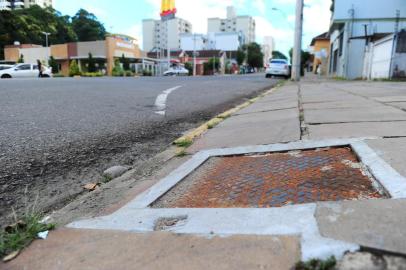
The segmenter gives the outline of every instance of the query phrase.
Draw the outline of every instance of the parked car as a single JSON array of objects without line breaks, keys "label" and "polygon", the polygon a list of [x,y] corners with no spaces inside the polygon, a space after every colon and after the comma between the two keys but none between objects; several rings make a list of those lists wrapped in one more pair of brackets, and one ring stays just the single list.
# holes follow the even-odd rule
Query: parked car
[{"label": "parked car", "polygon": [[0,70],[8,69],[13,67],[13,65],[4,64],[0,64]]},{"label": "parked car", "polygon": [[291,75],[291,67],[288,61],[284,59],[274,59],[270,60],[269,64],[266,70],[266,78],[269,78],[273,76],[282,76],[286,78],[287,80]]},{"label": "parked car", "polygon": [[[0,77],[1,79],[14,78],[33,78],[38,77],[39,74],[38,65],[34,64],[18,64],[16,65],[11,67],[7,69],[0,70]],[[53,76],[52,73],[52,68],[44,66],[43,77],[44,77],[48,78]]]},{"label": "parked car", "polygon": [[166,76],[188,76],[190,71],[183,67],[171,67],[169,70],[165,71],[163,75]]}]

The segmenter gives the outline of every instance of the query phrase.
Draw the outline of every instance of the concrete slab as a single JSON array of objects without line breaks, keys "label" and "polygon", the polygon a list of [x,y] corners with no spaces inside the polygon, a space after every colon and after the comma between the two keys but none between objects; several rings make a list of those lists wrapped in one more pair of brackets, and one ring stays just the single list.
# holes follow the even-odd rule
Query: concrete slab
[{"label": "concrete slab", "polygon": [[323,124],[321,125],[308,125],[309,134],[309,138],[313,140],[319,139],[340,138],[347,138],[370,137],[378,137],[401,136],[406,136],[406,121],[402,121],[400,122],[378,122],[356,123]]},{"label": "concrete slab", "polygon": [[255,113],[271,111],[276,110],[280,110],[293,109],[298,107],[298,103],[297,98],[296,100],[290,101],[268,101],[266,102],[264,101],[260,103],[255,103],[248,107],[236,113],[235,115],[239,115]]},{"label": "concrete slab", "polygon": [[402,111],[402,110],[383,105],[381,106],[377,106],[373,108],[364,108],[332,109],[310,110],[305,110],[305,119],[306,123],[312,124],[317,123],[335,123],[358,122],[362,122],[393,121],[406,121],[406,112]]},{"label": "concrete slab", "polygon": [[401,174],[406,177],[405,157],[406,149],[406,138],[389,138],[391,139],[367,140],[367,144],[378,153],[378,155],[382,158]]},{"label": "concrete slab", "polygon": [[337,109],[358,108],[369,108],[367,107],[373,108],[378,105],[380,105],[375,102],[366,100],[355,100],[351,101],[330,101],[324,102],[308,103],[304,103],[303,106],[305,110],[309,110],[332,109]]},{"label": "concrete slab", "polygon": [[406,102],[406,95],[402,95],[404,96],[390,96],[378,97],[372,98],[377,101],[386,103],[391,102]]},{"label": "concrete slab", "polygon": [[78,269],[96,270],[125,269],[152,269],[157,270],[162,269],[166,270],[177,269],[244,269],[273,269],[277,270],[284,269],[289,270],[300,258],[300,240],[296,237],[246,236],[236,236],[224,238],[216,237],[210,239],[196,236],[165,233],[136,234],[134,233],[98,230],[80,230],[65,229],[52,232],[46,241],[36,241],[15,260],[5,265],[0,265],[2,269],[45,269],[49,270]]},{"label": "concrete slab", "polygon": [[320,231],[323,236],[343,241],[351,241],[370,248],[374,248],[404,254],[406,250],[406,234],[404,229],[406,226],[406,215],[404,210],[406,207],[406,200],[377,200],[357,201],[334,203],[319,204],[316,213],[316,217]]},{"label": "concrete slab", "polygon": [[397,107],[403,110],[406,110],[406,101],[404,102],[397,102],[389,103],[389,105]]},{"label": "concrete slab", "polygon": [[283,142],[295,141],[300,139],[300,127],[299,114],[297,109],[282,110],[234,116],[223,122],[215,128],[207,132],[192,145],[187,151],[193,153],[206,149],[232,147],[250,145],[270,144],[274,143]]}]

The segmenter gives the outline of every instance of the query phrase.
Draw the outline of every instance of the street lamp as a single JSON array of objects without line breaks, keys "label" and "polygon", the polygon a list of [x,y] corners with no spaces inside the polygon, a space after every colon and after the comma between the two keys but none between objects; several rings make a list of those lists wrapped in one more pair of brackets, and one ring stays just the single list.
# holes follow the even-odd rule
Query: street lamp
[{"label": "street lamp", "polygon": [[42,32],[42,34],[44,34],[46,38],[46,46],[47,50],[46,51],[46,55],[47,61],[49,60],[48,49],[49,46],[48,41],[48,37],[52,34],[48,32]]}]

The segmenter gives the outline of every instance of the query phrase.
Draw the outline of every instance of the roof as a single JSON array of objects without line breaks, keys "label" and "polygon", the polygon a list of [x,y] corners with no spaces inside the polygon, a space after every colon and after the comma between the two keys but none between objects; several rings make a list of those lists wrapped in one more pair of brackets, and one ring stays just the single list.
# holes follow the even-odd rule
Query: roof
[{"label": "roof", "polygon": [[326,33],[320,34],[320,35],[313,38],[311,44],[309,45],[314,46],[316,42],[316,41],[329,40],[330,40],[330,36],[328,32],[324,32]]}]

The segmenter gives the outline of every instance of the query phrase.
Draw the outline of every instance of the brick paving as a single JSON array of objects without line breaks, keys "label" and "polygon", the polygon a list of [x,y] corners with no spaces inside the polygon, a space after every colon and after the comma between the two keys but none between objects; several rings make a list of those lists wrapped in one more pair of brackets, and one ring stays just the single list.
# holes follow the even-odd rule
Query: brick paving
[{"label": "brick paving", "polygon": [[273,153],[265,155],[222,157],[209,160],[210,166],[204,165],[195,172],[193,183],[188,183],[188,177],[160,200],[159,207],[192,208],[256,208],[279,207],[292,204],[299,204],[323,201],[356,200],[361,199],[380,198],[384,197],[374,187],[369,177],[364,174],[357,158],[349,147],[331,148],[284,153]]}]

